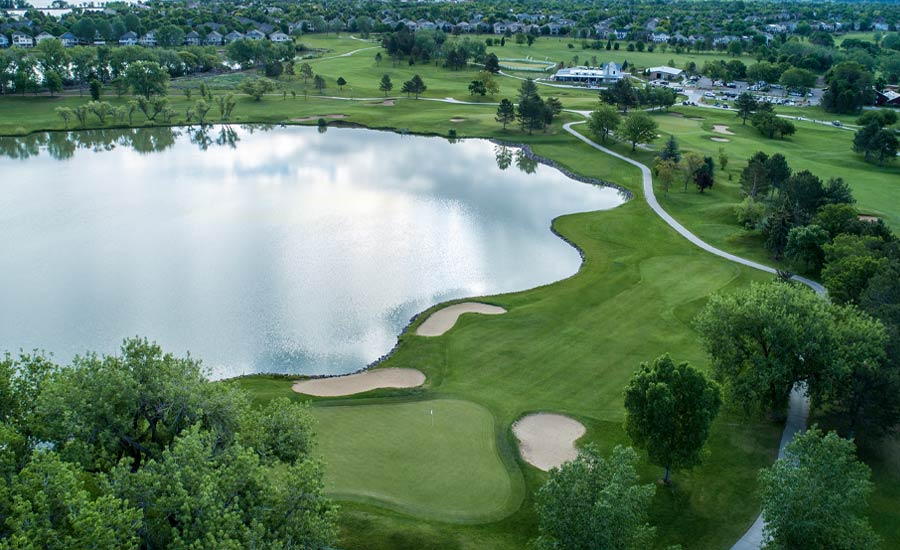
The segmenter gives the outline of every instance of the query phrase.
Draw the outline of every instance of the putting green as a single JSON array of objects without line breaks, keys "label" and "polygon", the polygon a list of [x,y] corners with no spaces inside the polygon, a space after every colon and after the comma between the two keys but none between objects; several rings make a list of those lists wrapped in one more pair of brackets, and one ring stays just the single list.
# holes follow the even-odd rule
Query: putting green
[{"label": "putting green", "polygon": [[467,401],[441,399],[418,402],[377,405],[321,407],[312,410],[318,421],[318,450],[327,462],[325,482],[327,492],[334,497],[364,502],[373,502],[417,516],[459,522],[482,522],[494,520],[509,514],[519,506],[524,490],[519,474],[512,477],[498,454],[494,420],[488,409]]}]

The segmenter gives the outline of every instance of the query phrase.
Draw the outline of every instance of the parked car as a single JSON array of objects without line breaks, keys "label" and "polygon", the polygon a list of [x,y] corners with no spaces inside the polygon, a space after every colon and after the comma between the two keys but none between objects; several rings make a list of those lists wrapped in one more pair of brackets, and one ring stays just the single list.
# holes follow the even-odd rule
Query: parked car
[{"label": "parked car", "polygon": [[841,121],[837,120],[833,121],[832,120],[832,125],[833,125],[837,127],[841,127],[842,125]]}]

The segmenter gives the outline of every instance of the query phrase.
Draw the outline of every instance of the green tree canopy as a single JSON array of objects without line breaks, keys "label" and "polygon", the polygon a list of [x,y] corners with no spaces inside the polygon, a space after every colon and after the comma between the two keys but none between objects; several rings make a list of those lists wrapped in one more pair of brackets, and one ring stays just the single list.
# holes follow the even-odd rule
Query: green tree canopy
[{"label": "green tree canopy", "polygon": [[814,548],[841,550],[870,549],[879,547],[879,540],[871,528],[865,515],[868,497],[872,492],[871,472],[867,466],[856,459],[854,445],[851,440],[843,439],[833,432],[824,434],[815,427],[799,435],[785,447],[785,456],[759,474],[760,491],[765,522],[763,549],[772,550]]},{"label": "green tree canopy", "polygon": [[540,535],[535,542],[535,548],[542,550],[574,549],[640,550],[651,546],[656,530],[647,523],[648,509],[655,491],[654,485],[639,485],[635,469],[636,453],[630,448],[616,447],[609,458],[602,457],[596,448],[589,446],[582,450],[577,459],[566,463],[551,472],[548,480],[535,496]]},{"label": "green tree canopy", "polygon": [[665,468],[664,482],[668,483],[671,469],[690,469],[701,462],[703,448],[708,437],[711,425],[717,414],[722,402],[718,385],[686,362],[676,365],[668,354],[657,358],[651,363],[642,363],[640,368],[633,376],[625,390],[624,401],[626,412],[625,428],[633,443],[638,447],[646,450],[651,462]]}]

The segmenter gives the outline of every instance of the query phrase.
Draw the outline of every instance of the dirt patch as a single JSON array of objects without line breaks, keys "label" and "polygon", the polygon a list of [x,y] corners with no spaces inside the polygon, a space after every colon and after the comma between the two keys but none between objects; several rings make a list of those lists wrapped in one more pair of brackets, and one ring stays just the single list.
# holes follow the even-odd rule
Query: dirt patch
[{"label": "dirt patch", "polygon": [[395,105],[395,101],[393,100],[384,100],[384,101],[380,103],[380,105],[385,106],[393,106]]},{"label": "dirt patch", "polygon": [[512,425],[512,429],[519,442],[520,454],[525,461],[543,471],[548,471],[576,458],[578,454],[575,443],[586,431],[585,427],[579,422],[563,415],[543,413],[539,413],[525,416]]},{"label": "dirt patch", "polygon": [[416,335],[432,337],[442,335],[452,328],[458,320],[459,316],[465,313],[477,313],[490,315],[494,315],[506,313],[506,309],[496,306],[474,302],[466,302],[449,306],[432,313],[423,323],[419,325],[416,331]]},{"label": "dirt patch", "polygon": [[345,114],[327,114],[325,115],[318,115],[291,119],[291,121],[296,122],[300,122],[315,121],[321,118],[328,119],[341,119],[349,117]]},{"label": "dirt patch", "polygon": [[467,119],[460,117],[455,117],[448,120],[451,122],[456,123],[457,123],[465,121]]},{"label": "dirt patch", "polygon": [[723,125],[714,125],[712,131],[718,133],[725,135],[735,135],[734,133],[729,130],[727,126]]},{"label": "dirt patch", "polygon": [[710,137],[709,139],[712,141],[721,143],[725,143],[730,142],[730,139],[718,137]]},{"label": "dirt patch", "polygon": [[293,391],[308,395],[324,397],[331,397],[351,395],[381,388],[409,388],[421,386],[425,381],[425,375],[416,369],[402,368],[388,368],[372,370],[351,375],[327,378],[312,379],[296,382],[292,387]]}]

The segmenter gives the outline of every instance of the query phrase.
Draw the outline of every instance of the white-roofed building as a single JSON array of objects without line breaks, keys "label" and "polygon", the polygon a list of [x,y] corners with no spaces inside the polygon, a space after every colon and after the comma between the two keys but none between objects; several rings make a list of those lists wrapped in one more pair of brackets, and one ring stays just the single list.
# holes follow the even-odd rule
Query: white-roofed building
[{"label": "white-roofed building", "polygon": [[647,70],[650,80],[665,80],[670,81],[680,79],[683,74],[683,70],[666,66],[661,66],[657,67],[652,67]]},{"label": "white-roofed building", "polygon": [[584,83],[590,86],[613,83],[625,77],[625,73],[623,73],[620,66],[613,62],[604,64],[602,67],[587,67],[581,66],[561,69],[553,76],[553,80],[560,82],[575,82]]}]

